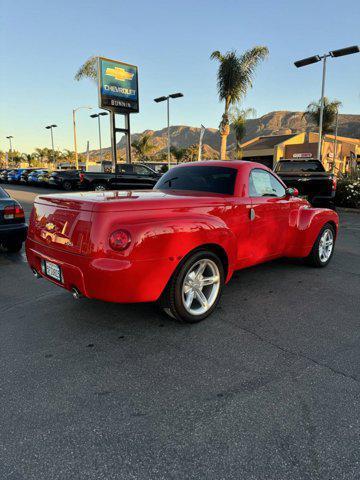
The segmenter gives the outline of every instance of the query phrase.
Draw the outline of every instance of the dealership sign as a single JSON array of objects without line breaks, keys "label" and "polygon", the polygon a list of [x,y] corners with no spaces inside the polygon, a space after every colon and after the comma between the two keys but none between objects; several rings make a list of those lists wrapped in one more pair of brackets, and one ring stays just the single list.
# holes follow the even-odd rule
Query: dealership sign
[{"label": "dealership sign", "polygon": [[312,153],[294,153],[293,156],[293,158],[311,158],[313,157]]},{"label": "dealership sign", "polygon": [[132,65],[117,61],[112,60],[102,57],[98,57],[98,83],[99,107],[105,109],[113,111],[115,113],[134,113],[139,112],[138,81],[138,70],[137,66]]}]

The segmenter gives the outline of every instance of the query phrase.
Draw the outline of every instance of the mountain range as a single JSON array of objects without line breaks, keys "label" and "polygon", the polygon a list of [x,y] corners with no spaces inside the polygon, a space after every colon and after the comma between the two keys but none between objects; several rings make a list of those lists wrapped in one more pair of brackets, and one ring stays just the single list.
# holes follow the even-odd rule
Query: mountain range
[{"label": "mountain range", "polygon": [[[317,131],[317,127],[307,122],[303,116],[303,112],[281,111],[273,111],[258,118],[246,120],[246,133],[244,142],[258,136],[271,135],[281,135],[301,132],[306,131]],[[200,128],[182,125],[170,126],[171,142],[172,146],[180,148],[186,148],[199,143]],[[338,127],[338,135],[347,137],[360,139],[360,115],[352,114],[339,114]],[[220,149],[220,136],[217,128],[206,128],[203,140],[203,151],[207,158],[213,157],[216,158]],[[160,154],[166,152],[167,144],[167,128],[159,130],[146,130],[140,133],[135,133],[131,135],[132,142],[144,134],[150,134],[153,145],[155,145],[154,154]],[[124,155],[125,149],[125,136],[117,144],[120,155]],[[231,130],[228,140],[228,149],[231,150],[235,144],[235,136]],[[94,156],[98,155],[98,150],[92,150],[89,156]],[[104,149],[104,152],[110,153],[110,149]]]}]

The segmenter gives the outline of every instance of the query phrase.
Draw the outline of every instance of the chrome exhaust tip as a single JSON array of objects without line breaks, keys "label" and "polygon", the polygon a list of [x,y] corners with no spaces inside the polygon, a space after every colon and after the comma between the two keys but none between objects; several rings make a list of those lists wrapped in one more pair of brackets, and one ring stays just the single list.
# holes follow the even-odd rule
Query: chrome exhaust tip
[{"label": "chrome exhaust tip", "polygon": [[41,276],[35,268],[32,269],[32,270],[34,277],[39,279],[40,277],[41,279]]},{"label": "chrome exhaust tip", "polygon": [[79,300],[82,296],[78,289],[74,287],[73,289],[72,287],[72,295],[75,300]]}]

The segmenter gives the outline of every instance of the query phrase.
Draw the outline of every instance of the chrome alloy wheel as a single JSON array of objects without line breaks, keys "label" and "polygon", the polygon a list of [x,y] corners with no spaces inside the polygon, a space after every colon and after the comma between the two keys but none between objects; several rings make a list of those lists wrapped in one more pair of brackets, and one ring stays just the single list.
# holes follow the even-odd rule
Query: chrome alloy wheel
[{"label": "chrome alloy wheel", "polygon": [[193,315],[202,315],[210,309],[216,300],[220,289],[220,274],[219,269],[215,262],[209,259],[201,259],[191,266],[184,279],[182,289],[182,299],[183,305],[187,312]]},{"label": "chrome alloy wheel", "polygon": [[98,191],[101,192],[106,191],[106,187],[104,185],[100,184],[98,185],[96,185],[94,189],[94,191]]},{"label": "chrome alloy wheel", "polygon": [[332,253],[334,242],[334,236],[333,231],[329,228],[328,228],[324,230],[319,243],[319,257],[321,262],[324,263],[328,261]]}]

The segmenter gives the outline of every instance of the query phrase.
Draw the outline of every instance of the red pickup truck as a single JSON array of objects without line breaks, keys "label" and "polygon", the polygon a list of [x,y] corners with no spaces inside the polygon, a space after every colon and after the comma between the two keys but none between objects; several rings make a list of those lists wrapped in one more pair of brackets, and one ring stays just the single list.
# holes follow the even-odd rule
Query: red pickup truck
[{"label": "red pickup truck", "polygon": [[330,209],[312,208],[306,200],[297,198],[297,191],[287,187],[275,174],[261,164],[242,161],[206,161],[199,163],[186,164],[173,168],[160,179],[153,190],[92,192],[43,195],[36,198],[30,221],[26,250],[29,264],[36,277],[44,277],[72,292],[75,297],[84,296],[112,302],[141,302],[158,301],[169,315],[187,322],[197,322],[208,316],[216,307],[224,285],[236,270],[280,257],[300,257],[317,267],[325,267],[332,257],[338,226],[338,215]]}]

